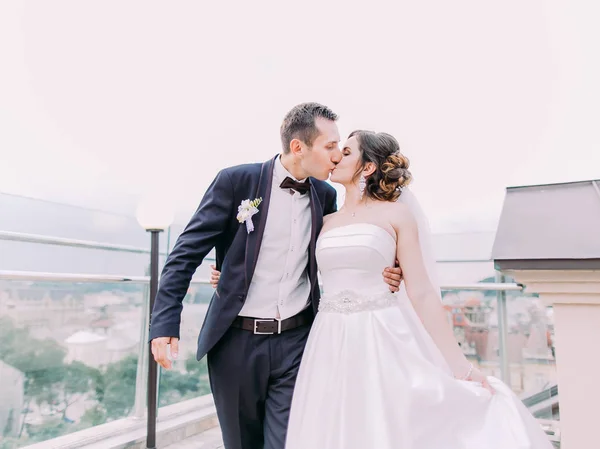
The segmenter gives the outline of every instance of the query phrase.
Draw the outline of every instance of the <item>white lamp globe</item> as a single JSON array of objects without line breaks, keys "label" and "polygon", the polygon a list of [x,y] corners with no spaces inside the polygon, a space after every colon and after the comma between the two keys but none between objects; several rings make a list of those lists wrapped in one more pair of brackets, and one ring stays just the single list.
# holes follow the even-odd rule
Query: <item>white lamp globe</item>
[{"label": "white lamp globe", "polygon": [[136,217],[139,224],[147,231],[154,230],[162,231],[168,228],[172,223],[174,219],[174,213],[173,208],[169,199],[162,195],[148,195],[139,204],[136,211]]}]

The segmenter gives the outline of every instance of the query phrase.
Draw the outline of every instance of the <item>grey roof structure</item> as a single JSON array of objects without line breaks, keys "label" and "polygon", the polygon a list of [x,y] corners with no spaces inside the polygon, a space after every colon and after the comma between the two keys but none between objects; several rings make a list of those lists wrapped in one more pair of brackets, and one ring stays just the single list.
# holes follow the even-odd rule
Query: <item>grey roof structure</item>
[{"label": "grey roof structure", "polygon": [[583,181],[555,184],[512,187],[507,188],[505,199],[491,255],[497,269],[600,269],[600,180]]}]

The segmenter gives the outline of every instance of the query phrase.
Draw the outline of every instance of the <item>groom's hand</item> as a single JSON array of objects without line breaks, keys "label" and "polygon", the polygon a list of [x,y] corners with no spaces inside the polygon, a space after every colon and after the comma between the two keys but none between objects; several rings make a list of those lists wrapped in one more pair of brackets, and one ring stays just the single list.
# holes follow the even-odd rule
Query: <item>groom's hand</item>
[{"label": "groom's hand", "polygon": [[152,353],[156,362],[161,366],[166,369],[170,369],[172,367],[172,363],[169,359],[167,354],[168,350],[168,345],[170,345],[170,351],[173,359],[177,358],[179,350],[178,347],[178,343],[179,339],[174,337],[158,337],[153,339],[151,343]]},{"label": "groom's hand", "polygon": [[396,267],[386,267],[383,272],[383,276],[384,280],[389,286],[390,291],[394,293],[399,291],[399,287],[403,279],[402,275],[402,271],[399,265],[399,263],[396,259]]},{"label": "groom's hand", "polygon": [[210,283],[213,288],[216,288],[218,284],[220,277],[221,273],[217,270],[215,265],[210,265],[211,271]]}]

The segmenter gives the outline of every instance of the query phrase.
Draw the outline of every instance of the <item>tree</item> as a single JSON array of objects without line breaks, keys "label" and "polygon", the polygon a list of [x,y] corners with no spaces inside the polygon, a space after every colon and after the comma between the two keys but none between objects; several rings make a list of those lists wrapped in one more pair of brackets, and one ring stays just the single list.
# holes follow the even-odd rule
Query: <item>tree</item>
[{"label": "tree", "polygon": [[68,425],[61,417],[54,416],[47,418],[41,425],[31,425],[27,426],[28,442],[34,443],[49,440],[55,438],[67,433]]},{"label": "tree", "polygon": [[8,437],[10,438],[4,438],[0,440],[0,449],[15,449],[22,445],[22,441],[18,439]]},{"label": "tree", "polygon": [[91,392],[94,384],[94,380],[98,378],[99,372],[97,369],[90,367],[78,361],[75,361],[70,364],[65,366],[64,375],[61,383],[62,401],[62,408],[61,412],[64,420],[68,407],[71,405],[82,395]]},{"label": "tree", "polygon": [[[42,441],[60,436],[66,433],[97,425],[127,416],[132,412],[135,398],[137,355],[132,355],[109,365],[102,371],[79,362],[65,363],[66,351],[59,343],[51,339],[39,340],[32,337],[27,329],[16,327],[8,318],[0,317],[0,359],[24,373],[25,412],[18,438],[14,439],[4,438],[0,443],[0,449],[11,449],[25,443]],[[205,359],[198,363],[192,355],[185,363],[185,372],[169,371],[162,371],[160,390],[160,406],[209,393],[207,365]],[[67,413],[70,406],[82,397],[97,403],[86,411],[78,424],[67,422]],[[51,414],[45,417],[44,422],[37,425],[25,424],[31,404],[44,405]],[[26,437],[22,434],[26,428]]]},{"label": "tree", "polygon": [[81,419],[79,427],[83,429],[96,426],[105,423],[107,419],[107,415],[104,409],[98,404],[93,407],[85,411]]},{"label": "tree", "polygon": [[[63,360],[67,352],[52,340],[38,340],[31,337],[27,329],[17,328],[9,318],[0,318],[0,339],[3,343],[0,347],[0,359],[22,372],[25,378],[24,383],[25,409],[28,410],[32,401],[38,404],[53,403],[57,391],[55,385],[61,381],[63,373]],[[21,436],[26,417],[25,413],[19,437]]]},{"label": "tree", "polygon": [[168,371],[165,370],[161,371],[159,394],[159,406],[166,406],[184,400],[210,393],[210,388],[208,384],[208,370],[205,358],[198,362],[192,354],[185,362],[185,372],[180,372],[172,370]]},{"label": "tree", "polygon": [[52,339],[40,340],[32,338],[27,329],[17,328],[8,318],[0,318],[0,340],[7,344],[0,345],[0,359],[24,373],[24,382],[25,412],[19,438],[23,432],[27,415],[32,402],[39,406],[48,405],[51,411],[60,414],[60,425],[54,425],[28,426],[28,433],[36,438],[59,436],[66,426],[65,420],[68,407],[76,401],[80,395],[92,392],[93,381],[97,378],[99,373],[97,369],[89,367],[79,362],[68,364],[63,363],[67,351]]},{"label": "tree", "polygon": [[121,418],[129,415],[134,406],[137,364],[137,355],[131,355],[115,363],[108,365],[104,373],[96,378],[94,384],[95,391],[100,407],[108,420]]}]

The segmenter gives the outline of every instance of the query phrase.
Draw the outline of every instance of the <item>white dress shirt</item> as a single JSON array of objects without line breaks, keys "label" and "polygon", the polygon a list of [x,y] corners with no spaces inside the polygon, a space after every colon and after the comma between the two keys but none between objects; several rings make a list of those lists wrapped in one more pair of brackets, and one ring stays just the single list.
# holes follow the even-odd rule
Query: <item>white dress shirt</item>
[{"label": "white dress shirt", "polygon": [[310,192],[302,194],[290,189],[283,189],[279,186],[287,176],[295,179],[285,168],[278,157],[275,162],[268,214],[255,270],[244,305],[238,315],[259,318],[278,318],[285,319],[297,314],[307,306],[310,293],[310,283],[308,275],[308,248],[310,243],[311,227]]}]

